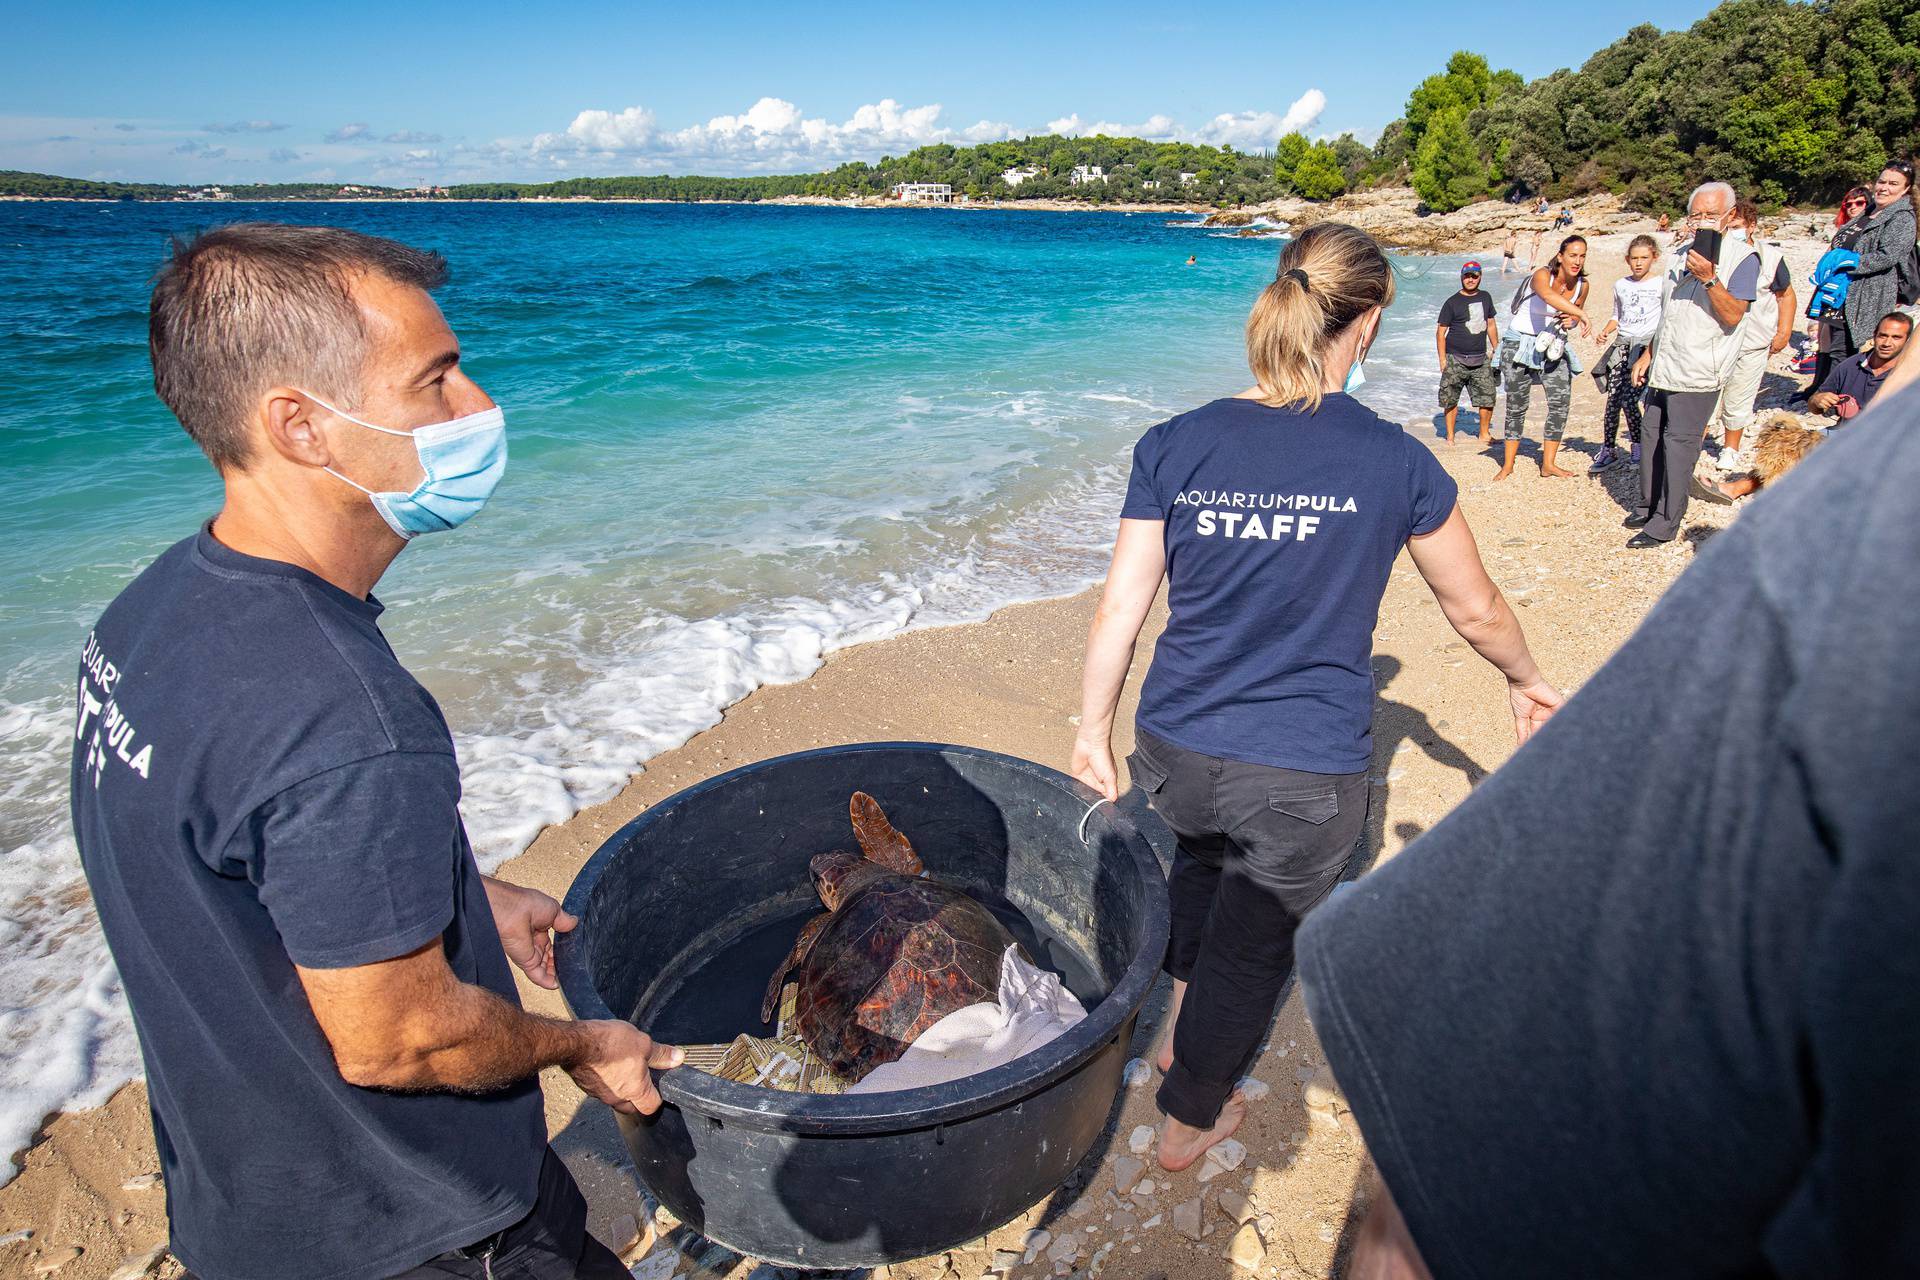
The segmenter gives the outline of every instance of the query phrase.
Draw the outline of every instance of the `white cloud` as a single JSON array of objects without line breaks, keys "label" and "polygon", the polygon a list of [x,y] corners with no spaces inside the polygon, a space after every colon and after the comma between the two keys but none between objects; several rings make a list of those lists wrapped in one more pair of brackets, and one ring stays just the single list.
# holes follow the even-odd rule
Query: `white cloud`
[{"label": "white cloud", "polygon": [[542,134],[535,141],[535,150],[558,149],[571,139],[590,149],[608,151],[637,151],[645,149],[655,136],[655,118],[652,112],[636,105],[616,114],[601,110],[587,110],[579,113],[564,135]]},{"label": "white cloud", "polygon": [[1270,111],[1247,111],[1219,114],[1198,129],[1186,129],[1165,114],[1155,114],[1138,123],[1124,123],[1104,120],[1086,121],[1077,112],[1048,122],[1045,132],[1071,136],[1105,135],[1115,137],[1135,137],[1157,141],[1175,141],[1234,146],[1245,151],[1271,148],[1283,134],[1309,129],[1326,108],[1326,95],[1316,87],[1306,91],[1281,114]]},{"label": "white cloud", "polygon": [[1292,103],[1284,114],[1248,111],[1218,115],[1198,131],[1198,139],[1215,145],[1231,145],[1243,149],[1259,149],[1271,147],[1282,135],[1311,128],[1327,106],[1325,93],[1313,87]]},{"label": "white cloud", "polygon": [[443,141],[440,134],[411,130],[400,130],[385,135],[381,140],[386,143],[416,145],[434,144]]},{"label": "white cloud", "polygon": [[370,133],[372,127],[366,122],[356,122],[342,125],[324,135],[324,141],[330,143],[341,143],[360,138]]},{"label": "white cloud", "polygon": [[1083,122],[1078,112],[1049,122],[1044,132],[1069,136],[1105,135],[1111,137],[1133,137],[1158,141],[1181,140],[1184,135],[1172,118],[1164,114],[1154,114],[1138,124],[1119,123],[1108,121]]},{"label": "white cloud", "polygon": [[289,125],[268,120],[250,120],[222,123],[213,123],[205,126],[205,132],[225,134],[262,133],[282,131],[290,127]]},{"label": "white cloud", "polygon": [[861,106],[843,123],[806,115],[793,102],[763,96],[743,113],[714,116],[705,123],[664,131],[653,112],[639,105],[616,112],[597,109],[581,111],[564,133],[540,134],[531,145],[536,158],[563,168],[570,156],[664,164],[682,170],[783,172],[827,168],[852,159],[868,160],[934,143],[970,144],[1016,136],[1011,125],[984,120],[962,129],[943,124],[940,104],[906,107],[891,98]]}]

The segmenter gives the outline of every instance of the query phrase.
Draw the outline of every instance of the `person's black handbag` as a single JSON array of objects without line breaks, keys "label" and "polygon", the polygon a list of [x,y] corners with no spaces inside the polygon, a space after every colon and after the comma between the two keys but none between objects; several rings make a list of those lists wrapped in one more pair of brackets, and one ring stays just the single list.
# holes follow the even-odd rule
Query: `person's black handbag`
[{"label": "person's black handbag", "polygon": [[1901,306],[1911,305],[1920,300],[1920,243],[1910,248],[1909,254],[1896,267],[1896,301]]}]

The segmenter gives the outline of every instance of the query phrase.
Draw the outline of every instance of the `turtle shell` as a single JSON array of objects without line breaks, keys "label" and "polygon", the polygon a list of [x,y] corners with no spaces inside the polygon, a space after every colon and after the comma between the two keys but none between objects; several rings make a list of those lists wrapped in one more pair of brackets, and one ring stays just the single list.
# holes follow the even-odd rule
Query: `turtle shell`
[{"label": "turtle shell", "polygon": [[928,880],[887,873],[857,892],[830,917],[799,968],[795,1026],[805,1041],[840,1078],[855,1083],[875,1067],[898,1059],[919,1035],[941,1019],[969,1005],[996,1000],[1003,957],[1016,940],[986,908],[962,892]]}]

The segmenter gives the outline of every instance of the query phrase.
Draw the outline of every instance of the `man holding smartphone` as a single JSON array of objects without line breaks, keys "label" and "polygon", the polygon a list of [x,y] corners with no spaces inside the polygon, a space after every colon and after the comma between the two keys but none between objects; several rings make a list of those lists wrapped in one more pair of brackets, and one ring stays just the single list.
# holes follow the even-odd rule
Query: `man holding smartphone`
[{"label": "man holding smartphone", "polygon": [[1694,190],[1688,203],[1691,242],[1677,255],[1667,273],[1660,329],[1633,368],[1633,382],[1647,387],[1640,500],[1623,525],[1638,531],[1627,547],[1637,549],[1661,546],[1678,537],[1686,511],[1692,474],[1702,447],[1705,431],[1737,354],[1740,328],[1758,292],[1760,260],[1750,243],[1724,235],[1738,199],[1732,186],[1713,181]]}]

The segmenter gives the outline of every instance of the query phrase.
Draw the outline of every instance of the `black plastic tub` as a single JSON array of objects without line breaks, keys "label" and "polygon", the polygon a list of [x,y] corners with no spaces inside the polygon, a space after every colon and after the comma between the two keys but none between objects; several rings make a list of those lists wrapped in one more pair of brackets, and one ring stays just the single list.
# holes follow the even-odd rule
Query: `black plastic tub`
[{"label": "black plastic tub", "polygon": [[[797,1095],[750,1087],[682,1067],[661,1076],[662,1110],[651,1119],[617,1117],[641,1179],[650,1192],[694,1229],[747,1255],[810,1269],[871,1266],[919,1257],[973,1240],[1058,1189],[1099,1139],[1118,1091],[1136,1014],[1157,977],[1167,941],[1168,913],[1161,867],[1132,821],[1106,804],[1087,815],[1096,793],[1057,771],[997,753],[939,744],[881,743],[832,748],[768,760],[714,778],[656,804],[607,840],[576,877],[564,905],[581,923],[557,945],[558,980],[571,1011],[579,1018],[631,1017],[643,1027],[685,1005],[684,993],[752,936],[782,933],[780,922],[809,910],[808,861],[821,851],[853,847],[846,805],[855,789],[873,794],[938,878],[1023,915],[1088,1008],[1088,1018],[1058,1040],[1011,1064],[945,1085],[866,1096]],[[768,969],[729,982],[731,1000],[757,1005]]]}]

